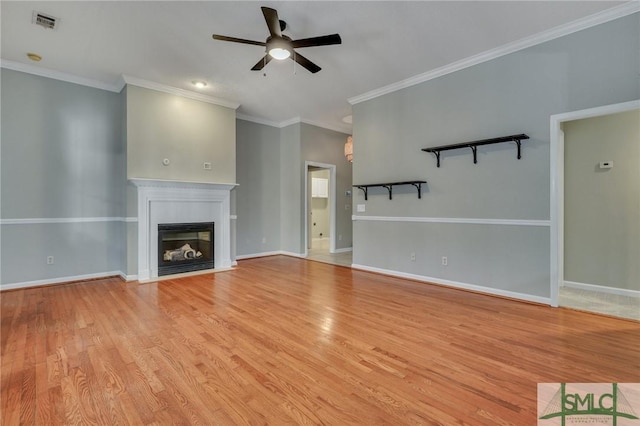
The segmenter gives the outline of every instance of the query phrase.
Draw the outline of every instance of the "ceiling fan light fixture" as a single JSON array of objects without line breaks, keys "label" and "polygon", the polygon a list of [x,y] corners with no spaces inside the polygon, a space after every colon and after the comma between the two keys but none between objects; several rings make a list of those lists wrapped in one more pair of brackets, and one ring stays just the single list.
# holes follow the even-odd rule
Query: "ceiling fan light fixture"
[{"label": "ceiling fan light fixture", "polygon": [[280,47],[274,47],[269,50],[269,55],[273,58],[277,60],[283,60],[289,58],[291,54],[291,52],[287,49]]}]

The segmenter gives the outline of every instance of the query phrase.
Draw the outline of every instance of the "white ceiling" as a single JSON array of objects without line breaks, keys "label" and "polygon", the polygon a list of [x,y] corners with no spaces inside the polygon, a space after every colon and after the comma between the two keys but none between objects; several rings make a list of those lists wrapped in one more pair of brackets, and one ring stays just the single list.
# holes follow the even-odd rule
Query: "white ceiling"
[{"label": "white ceiling", "polygon": [[[350,126],[341,120],[352,112],[348,99],[551,29],[619,5],[624,2],[602,1],[469,1],[372,1],[284,1],[276,2],[230,1],[129,1],[37,2],[0,1],[1,22],[1,55],[3,62],[32,65],[117,87],[122,74],[180,89],[194,91],[192,80],[205,80],[209,85],[200,93],[239,104],[238,114],[278,125],[297,119],[349,132]],[[271,61],[261,73],[249,70],[264,54],[264,47],[212,40],[212,33],[260,41],[264,41],[269,33],[259,6],[274,7],[289,26],[285,33],[294,39],[338,33],[344,42],[340,45],[299,49],[301,53],[323,68],[314,75],[290,61]],[[31,23],[33,10],[61,18],[57,30],[46,30]],[[44,58],[38,63],[30,62],[26,52],[36,52]]]}]

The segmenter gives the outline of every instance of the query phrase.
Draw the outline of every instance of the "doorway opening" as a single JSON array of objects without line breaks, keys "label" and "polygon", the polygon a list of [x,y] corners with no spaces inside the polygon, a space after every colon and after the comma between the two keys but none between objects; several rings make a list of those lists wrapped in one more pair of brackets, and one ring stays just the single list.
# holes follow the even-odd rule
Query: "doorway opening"
[{"label": "doorway opening", "polygon": [[[640,111],[640,100],[551,116],[551,300],[553,306],[563,306],[617,316],[633,318],[640,310],[640,293],[637,262],[628,262],[630,256],[637,260],[639,217],[637,213],[638,206],[631,199],[637,200],[640,192],[637,185],[639,179],[637,163],[628,163],[639,159],[628,150],[638,152],[637,137],[615,136],[601,127],[611,120],[617,120],[626,113],[634,122],[634,112]],[[624,138],[631,140],[625,148],[618,146]],[[616,133],[622,127],[618,124],[608,124]],[[627,187],[625,195],[620,193],[622,187]],[[637,122],[628,127],[637,129]],[[600,130],[607,134],[596,136]],[[625,186],[625,180],[631,183]]]},{"label": "doorway opening", "polygon": [[305,166],[305,253],[307,257],[312,249],[316,253],[325,254],[335,253],[336,219],[336,165],[306,161]]}]

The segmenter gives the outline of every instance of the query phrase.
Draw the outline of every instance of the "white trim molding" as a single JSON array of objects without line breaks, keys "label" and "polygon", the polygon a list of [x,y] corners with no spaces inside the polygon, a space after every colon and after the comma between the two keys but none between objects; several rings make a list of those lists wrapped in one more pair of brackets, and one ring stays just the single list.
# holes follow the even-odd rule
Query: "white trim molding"
[{"label": "white trim molding", "polygon": [[237,113],[235,118],[256,123],[278,128],[283,128],[294,124],[301,123],[307,124],[345,134],[351,134],[352,130],[350,125],[338,126],[316,121],[294,117],[280,122],[276,122],[243,114]]},{"label": "white trim molding", "polygon": [[2,59],[4,60],[0,60],[0,67],[3,68],[26,73],[43,77],[94,88],[108,91],[118,93],[123,89],[122,85],[105,83],[100,81],[86,78],[67,73],[33,65]]},{"label": "white trim molding", "polygon": [[122,75],[122,78],[126,84],[149,89],[175,95],[224,107],[230,108],[236,110],[240,105],[240,103],[217,98],[207,95],[158,83],[126,75]]},{"label": "white trim molding", "polygon": [[348,99],[349,104],[353,105],[391,93],[467,68],[543,43],[632,14],[640,11],[640,2],[636,0],[626,2],[622,4],[600,12],[519,40],[469,57],[412,77],[365,93]]},{"label": "white trim molding", "polygon": [[427,217],[402,217],[380,216],[372,216],[352,215],[352,221],[371,221],[394,222],[429,223],[444,223],[463,224],[486,225],[528,226],[549,227],[552,223],[548,220],[493,219],[475,218],[449,218]]},{"label": "white trim molding", "polygon": [[299,258],[306,258],[308,255],[301,253],[297,253],[279,250],[280,251],[273,251],[256,253],[243,255],[237,255],[235,260],[241,260],[279,255],[289,256]]},{"label": "white trim molding", "polygon": [[131,279],[135,280],[134,276],[128,276],[120,271],[107,272],[90,274],[74,276],[70,276],[38,280],[15,283],[3,284],[0,287],[0,291],[42,286],[48,285],[72,283],[73,282],[91,280],[112,277],[117,277],[122,278],[127,277],[127,281]]},{"label": "white trim molding", "polygon": [[638,290],[625,289],[591,284],[582,283],[570,281],[563,281],[563,286],[566,287],[578,289],[591,291],[601,293],[611,294],[630,297],[636,298],[640,298],[640,291]]},{"label": "white trim molding", "polygon": [[85,223],[108,222],[122,222],[129,223],[138,221],[137,217],[72,217],[68,218],[33,218],[11,219],[0,219],[0,225],[20,225],[43,224],[76,223]]},{"label": "white trim molding", "polygon": [[350,252],[354,251],[352,247],[348,247],[346,248],[336,249],[332,252],[335,254]]},{"label": "white trim molding", "polygon": [[144,281],[158,277],[158,265],[157,248],[158,224],[163,223],[190,222],[215,222],[214,255],[214,261],[215,269],[232,267],[231,254],[231,229],[230,206],[230,192],[237,184],[219,183],[185,182],[176,181],[145,179],[130,179],[131,183],[137,187],[138,201],[138,280]]},{"label": "white trim molding", "polygon": [[505,290],[492,288],[478,285],[459,282],[437,278],[391,270],[384,269],[357,264],[353,264],[350,266],[354,269],[386,275],[401,278],[409,279],[427,283],[439,285],[477,292],[492,295],[499,296],[547,305],[551,305],[551,299],[549,298],[521,293]]}]

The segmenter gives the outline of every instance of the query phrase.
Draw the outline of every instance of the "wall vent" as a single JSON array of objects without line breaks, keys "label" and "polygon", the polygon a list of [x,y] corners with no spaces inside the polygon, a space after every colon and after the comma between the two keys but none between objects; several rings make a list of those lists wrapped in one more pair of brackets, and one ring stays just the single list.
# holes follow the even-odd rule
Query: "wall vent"
[{"label": "wall vent", "polygon": [[52,16],[37,11],[33,11],[32,18],[32,23],[43,27],[47,29],[55,29],[59,19]]}]

